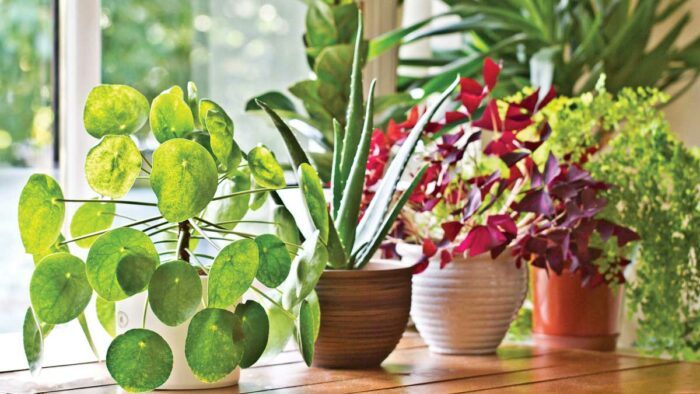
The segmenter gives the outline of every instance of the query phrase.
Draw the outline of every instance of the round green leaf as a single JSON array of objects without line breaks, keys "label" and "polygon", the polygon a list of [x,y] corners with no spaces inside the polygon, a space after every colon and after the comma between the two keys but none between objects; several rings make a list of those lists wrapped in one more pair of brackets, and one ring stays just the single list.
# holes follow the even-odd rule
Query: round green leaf
[{"label": "round green leaf", "polygon": [[245,304],[240,304],[236,307],[235,314],[241,320],[244,340],[244,349],[242,358],[240,362],[241,368],[247,368],[253,365],[261,356],[267,345],[269,333],[269,321],[264,308],[258,303],[252,300],[248,300]]},{"label": "round green leaf", "polygon": [[212,383],[222,379],[234,370],[241,360],[244,351],[241,322],[239,318],[229,311],[223,309],[207,308],[197,313],[192,319],[189,325],[185,346],[185,355],[191,370],[198,379],[208,383]]},{"label": "round green leaf", "polygon": [[308,211],[315,226],[320,232],[321,240],[326,244],[328,240],[329,228],[329,222],[330,222],[327,205],[321,181],[317,173],[311,165],[304,163],[298,168],[300,185]]},{"label": "round green leaf", "polygon": [[62,201],[63,195],[59,185],[52,177],[42,174],[32,174],[20,194],[18,216],[19,222],[20,236],[26,252],[32,254],[43,253],[49,249],[59,237],[65,214],[65,205]]},{"label": "round green leaf", "polygon": [[38,321],[31,308],[27,308],[25,315],[23,326],[23,342],[24,350],[30,371],[33,376],[38,376],[42,366],[43,351],[44,345],[44,339],[53,328],[53,325],[42,323]]},{"label": "round green leaf", "polygon": [[252,211],[256,211],[262,207],[265,203],[269,197],[269,193],[267,191],[263,192],[258,192],[254,194],[252,200],[250,204],[250,208]]},{"label": "round green leaf", "polygon": [[186,262],[178,260],[160,265],[151,278],[148,289],[148,297],[151,308],[160,321],[169,326],[176,326],[184,322],[195,314],[201,302],[202,292],[202,285],[197,269]]},{"label": "round green leaf", "polygon": [[224,113],[214,110],[209,110],[206,116],[206,127],[210,135],[211,141],[211,146],[215,156],[220,164],[221,170],[226,171],[229,167],[229,161],[232,157],[233,147],[234,142],[233,140],[234,126],[232,120]]},{"label": "round green leaf", "polygon": [[87,274],[90,284],[101,297],[109,301],[118,301],[124,299],[145,289],[150,279],[160,262],[158,254],[150,238],[142,232],[131,228],[117,228],[102,235],[96,240],[90,249],[87,259]]},{"label": "round green leaf", "polygon": [[307,366],[311,366],[313,359],[315,343],[320,329],[320,306],[316,296],[313,301],[304,300],[301,304],[297,325],[297,341],[304,360]]},{"label": "round green leaf", "polygon": [[201,128],[201,124],[199,123],[198,106],[198,93],[197,88],[194,82],[188,80],[187,87],[187,101],[193,115],[194,121],[195,119],[195,124],[196,128]]},{"label": "round green leaf", "polygon": [[86,276],[84,263],[79,258],[67,253],[55,253],[44,258],[35,269],[30,282],[30,297],[32,306],[40,321],[51,324],[59,324],[68,322],[78,317],[88,304],[91,298],[92,290]]},{"label": "round green leaf", "polygon": [[293,258],[296,254],[298,249],[297,245],[301,244],[300,234],[293,216],[285,206],[280,205],[275,207],[273,217],[276,224],[276,233],[281,240],[285,242],[290,255]]},{"label": "round green leaf", "polygon": [[67,244],[62,244],[65,240],[64,235],[60,234],[57,240],[46,250],[42,252],[36,253],[32,255],[35,266],[46,256],[55,253],[62,252],[71,253]]},{"label": "round green leaf", "polygon": [[163,94],[174,94],[178,97],[184,99],[184,93],[183,89],[179,86],[177,85],[174,85],[160,93]]},{"label": "round green leaf", "polygon": [[[80,206],[76,211],[72,219],[70,227],[71,237],[76,238],[88,234],[107,229],[113,224],[114,219],[114,215],[116,211],[116,204],[107,202],[106,203],[88,202]],[[83,248],[88,248],[96,241],[97,235],[76,241],[77,245]]]},{"label": "round green leaf", "polygon": [[91,90],[86,101],[83,117],[85,127],[88,133],[97,139],[107,135],[129,135],[139,130],[145,123],[148,118],[149,105],[148,101],[142,94],[132,87],[123,85],[100,85]]},{"label": "round green leaf", "polygon": [[108,371],[117,384],[127,391],[134,392],[141,392],[153,390],[165,383],[170,375],[173,365],[173,354],[168,344],[158,333],[145,329],[132,329],[114,338],[107,351],[106,360]]},{"label": "round green leaf", "polygon": [[150,127],[156,139],[162,143],[170,139],[182,137],[194,130],[194,121],[192,113],[189,106],[182,96],[182,91],[178,86],[179,92],[170,93],[165,92],[156,97],[153,101],[150,111]]},{"label": "round green leaf", "polygon": [[200,123],[206,130],[206,116],[210,110],[215,110],[221,113],[226,114],[222,107],[216,103],[208,99],[203,99],[199,101],[198,115]]},{"label": "round green leaf", "polygon": [[136,145],[129,136],[116,136],[108,135],[89,151],[86,157],[85,168],[86,178],[89,185],[94,191],[101,195],[116,198],[123,197],[130,190],[141,170],[142,157]]},{"label": "round green leaf", "polygon": [[[213,201],[207,206],[204,217],[209,220],[216,223],[230,222],[222,225],[222,226],[229,230],[233,229],[236,225],[236,221],[242,220],[249,208],[250,194],[243,194],[234,197]],[[218,187],[216,196],[222,196],[244,191],[250,190],[251,186],[250,174],[246,167],[242,170],[233,172],[229,175],[229,179],[225,179]]]},{"label": "round green leaf", "polygon": [[263,302],[269,322],[269,335],[266,347],[261,358],[267,360],[271,360],[284,350],[294,332],[295,321],[279,307],[265,300]]},{"label": "round green leaf", "polygon": [[328,260],[328,253],[326,248],[319,239],[319,233],[317,229],[309,238],[307,238],[300,249],[302,251],[294,260],[292,264],[292,271],[294,274],[289,276],[285,282],[279,288],[283,294],[282,300],[284,307],[289,310],[293,309],[312,292],[321,276]]},{"label": "round green leaf", "polygon": [[244,239],[232,242],[220,251],[216,257],[209,273],[208,292],[208,302],[210,307],[219,308],[226,308],[235,303],[245,292],[251,285],[258,269],[259,261],[259,253],[256,244],[253,240]]},{"label": "round green leaf", "polygon": [[116,334],[116,321],[115,317],[116,315],[115,302],[106,300],[101,297],[97,296],[96,301],[96,312],[98,320],[107,333],[113,338]]},{"label": "round green leaf", "polygon": [[252,174],[257,184],[264,188],[280,189],[286,186],[283,169],[276,159],[273,153],[267,148],[263,146],[257,146],[250,151],[248,155],[248,163]]},{"label": "round green leaf", "polygon": [[255,238],[259,253],[259,266],[256,277],[261,283],[270,288],[274,288],[283,283],[290,271],[292,261],[288,251],[284,242],[274,235],[270,234],[263,234]]},{"label": "round green leaf", "polygon": [[177,138],[166,142],[156,149],[153,155],[153,168],[150,178],[152,187],[158,199],[158,206],[164,218],[171,222],[178,222],[186,220],[198,214],[204,209],[214,196],[218,182],[216,166],[212,157],[205,148],[193,141]]}]

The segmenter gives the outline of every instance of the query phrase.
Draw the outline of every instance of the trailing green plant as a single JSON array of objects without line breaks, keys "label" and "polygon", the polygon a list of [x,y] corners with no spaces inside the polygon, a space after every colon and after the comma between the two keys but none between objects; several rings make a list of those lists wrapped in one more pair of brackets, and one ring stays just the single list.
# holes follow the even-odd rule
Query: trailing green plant
[{"label": "trailing green plant", "polygon": [[688,149],[673,135],[663,114],[657,107],[667,100],[668,96],[653,88],[622,89],[617,95],[607,92],[601,81],[596,91],[573,98],[560,98],[553,101],[545,110],[552,129],[552,136],[548,142],[554,150],[576,150],[570,159],[588,161],[586,167],[597,179],[617,185],[603,193],[610,202],[602,214],[609,219],[633,228],[641,237],[633,264],[634,274],[628,281],[626,292],[630,317],[637,316],[639,325],[635,344],[643,352],[656,355],[663,354],[689,359],[700,359],[700,272],[698,268],[698,247],[700,241],[700,158],[697,153]]},{"label": "trailing green plant", "polygon": [[330,214],[320,182],[307,172],[310,161],[294,134],[273,108],[259,99],[256,103],[267,112],[287,145],[294,166],[299,168],[301,186],[314,224],[320,230],[322,242],[327,245],[329,257],[328,267],[334,269],[360,269],[368,263],[386,236],[411,193],[421,180],[426,168],[422,168],[394,202],[394,196],[399,182],[424,129],[429,125],[430,120],[458,84],[459,78],[453,82],[416,122],[386,170],[383,178],[376,186],[376,192],[361,216],[360,211],[373,127],[374,81],[370,85],[368,99],[363,111],[362,76],[362,54],[363,30],[360,13],[353,54],[349,101],[346,114],[347,121],[344,128],[337,120],[333,122],[334,144],[332,167]]},{"label": "trailing green plant", "polygon": [[[437,52],[426,58],[400,58],[401,65],[438,68],[423,77],[400,76],[399,90],[421,88],[427,94],[444,89],[457,74],[469,77],[478,76],[483,58],[487,56],[502,59],[505,65],[504,74],[509,76],[510,82],[521,88],[533,84],[547,88],[553,84],[562,95],[576,95],[592,90],[601,74],[608,75],[608,89],[615,94],[624,87],[649,86],[664,90],[674,89],[674,95],[679,95],[692,85],[700,73],[700,36],[696,36],[688,45],[679,44],[679,36],[691,26],[691,13],[683,10],[688,0],[667,1],[595,0],[574,1],[560,0],[507,0],[496,3],[486,0],[444,0],[450,7],[450,11],[374,39],[369,50],[368,60],[399,43],[410,43],[446,34],[458,33],[462,35],[464,46],[453,50]],[[667,33],[652,45],[652,33],[660,24],[675,21]],[[423,29],[431,20],[456,15],[458,20],[430,28]],[[502,85],[508,91],[513,91],[513,85]]]},{"label": "trailing green plant", "polygon": [[[284,207],[277,207],[275,217],[276,234],[252,234],[236,229],[249,209],[260,207],[271,193],[287,187],[282,168],[271,151],[260,144],[244,154],[234,140],[234,123],[220,106],[208,99],[198,99],[195,84],[189,83],[186,94],[177,85],[157,96],[150,105],[141,93],[126,85],[100,85],[91,91],[85,104],[84,121],[87,132],[100,141],[87,154],[85,168],[87,183],[101,198],[65,198],[58,183],[48,175],[32,174],[21,194],[19,206],[19,230],[26,252],[32,254],[37,264],[30,282],[31,307],[27,311],[23,329],[25,353],[32,373],[40,370],[44,339],[54,326],[77,319],[97,356],[83,312],[96,292],[97,317],[110,335],[115,336],[115,303],[147,290],[142,328],[129,330],[115,337],[106,353],[106,365],[113,379],[127,391],[147,391],[159,387],[170,377],[173,361],[173,349],[158,333],[145,328],[147,307],[166,326],[188,325],[185,355],[190,369],[201,381],[212,382],[222,379],[237,367],[249,368],[265,353],[279,352],[292,335],[296,338],[305,362],[310,365],[320,322],[320,308],[313,289],[325,265],[327,253],[316,230],[300,245],[295,221]],[[160,145],[154,152],[152,163],[139,151],[131,136],[147,122]],[[139,201],[123,199],[138,177],[149,180],[156,201]],[[118,213],[119,205],[138,205],[154,211],[152,217],[130,219]],[[83,203],[76,211],[70,224],[71,240],[61,236],[67,203]],[[85,262],[69,252],[70,243],[89,250]],[[205,241],[218,253],[214,257],[198,251],[198,241]],[[318,178],[312,167],[302,168],[305,176]],[[127,219],[125,224],[113,226],[115,217]],[[208,277],[208,288],[204,292],[200,276]],[[243,295],[249,300],[240,304]]]}]

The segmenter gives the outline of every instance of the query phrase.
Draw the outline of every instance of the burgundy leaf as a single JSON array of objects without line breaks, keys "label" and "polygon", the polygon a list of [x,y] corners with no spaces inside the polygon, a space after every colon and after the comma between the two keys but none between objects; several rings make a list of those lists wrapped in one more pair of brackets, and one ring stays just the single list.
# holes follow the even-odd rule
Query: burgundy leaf
[{"label": "burgundy leaf", "polygon": [[482,203],[482,196],[481,191],[478,187],[473,187],[469,192],[467,199],[467,203],[464,208],[462,216],[462,220],[466,220],[469,218],[478,210]]},{"label": "burgundy leaf", "polygon": [[525,151],[512,151],[500,156],[501,160],[509,167],[511,167],[524,158],[530,155],[532,153]]},{"label": "burgundy leaf", "polygon": [[449,240],[450,242],[454,241],[457,236],[461,230],[464,225],[458,221],[452,221],[450,222],[446,222],[441,225],[444,233],[443,238]]},{"label": "burgundy leaf", "polygon": [[476,80],[469,78],[462,77],[460,80],[460,93],[468,93],[472,95],[481,95],[483,91],[483,87]]},{"label": "burgundy leaf", "polygon": [[602,241],[607,241],[613,234],[615,224],[609,221],[604,219],[599,219],[601,220],[597,220],[597,225],[596,227]]},{"label": "burgundy leaf", "polygon": [[514,209],[520,212],[532,212],[538,214],[550,216],[555,213],[552,200],[547,192],[543,188],[538,190],[532,190],[528,191],[522,200],[515,204]]},{"label": "burgundy leaf", "polygon": [[478,109],[482,102],[484,96],[480,94],[476,95],[468,93],[460,93],[460,100],[467,112],[470,117]]},{"label": "burgundy leaf", "polygon": [[479,129],[471,134],[470,135],[467,140],[465,147],[470,145],[472,143],[479,140],[481,136],[481,132]]},{"label": "burgundy leaf", "polygon": [[522,100],[521,100],[519,104],[522,108],[526,109],[529,113],[533,113],[535,111],[538,101],[539,96],[540,88],[537,88],[534,92]]},{"label": "burgundy leaf", "polygon": [[448,124],[467,118],[467,115],[461,112],[457,111],[447,111],[445,114],[445,120],[446,124]]},{"label": "burgundy leaf", "polygon": [[516,236],[518,232],[516,223],[514,221],[509,215],[505,214],[490,215],[487,220],[487,224],[493,226],[497,227],[503,231],[513,236]]},{"label": "burgundy leaf", "polygon": [[632,230],[622,226],[616,225],[613,233],[616,237],[618,246],[621,247],[630,242],[635,241],[640,239],[640,237],[637,233]]},{"label": "burgundy leaf", "polygon": [[498,131],[502,129],[503,123],[498,112],[498,108],[496,100],[492,98],[487,105],[480,119],[472,122],[472,126],[480,128],[484,130]]},{"label": "burgundy leaf", "polygon": [[549,185],[552,181],[555,178],[559,175],[561,171],[557,160],[554,155],[550,152],[546,163],[543,175],[545,185]]},{"label": "burgundy leaf", "polygon": [[499,74],[501,70],[501,66],[493,61],[490,57],[485,57],[483,64],[483,76],[485,84],[489,91],[493,90],[498,78]]},{"label": "burgundy leaf", "polygon": [[419,274],[426,270],[428,267],[429,263],[429,259],[424,256],[422,256],[420,260],[413,266],[413,274]]},{"label": "burgundy leaf", "polygon": [[542,100],[540,100],[535,109],[536,112],[540,109],[544,108],[549,102],[556,97],[556,91],[554,87],[552,86],[548,92]]},{"label": "burgundy leaf", "polygon": [[446,265],[452,261],[452,255],[448,250],[444,249],[441,251],[440,258],[440,268],[444,268]]},{"label": "burgundy leaf", "polygon": [[437,253],[437,247],[432,240],[428,238],[423,241],[422,250],[424,256],[429,258],[433,256]]}]

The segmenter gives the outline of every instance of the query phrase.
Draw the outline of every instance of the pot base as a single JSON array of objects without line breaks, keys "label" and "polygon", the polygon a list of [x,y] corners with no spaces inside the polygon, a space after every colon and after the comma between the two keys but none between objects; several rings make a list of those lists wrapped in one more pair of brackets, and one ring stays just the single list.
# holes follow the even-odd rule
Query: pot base
[{"label": "pot base", "polygon": [[542,334],[533,332],[532,334],[533,340],[536,346],[555,348],[579,349],[586,350],[611,352],[615,350],[617,341],[618,334],[598,336],[583,336],[579,337],[573,336],[562,336]]},{"label": "pot base", "polygon": [[452,348],[444,348],[433,346],[429,346],[429,349],[432,353],[444,355],[489,355],[497,353],[497,347],[489,347],[481,349],[475,348],[464,349]]}]

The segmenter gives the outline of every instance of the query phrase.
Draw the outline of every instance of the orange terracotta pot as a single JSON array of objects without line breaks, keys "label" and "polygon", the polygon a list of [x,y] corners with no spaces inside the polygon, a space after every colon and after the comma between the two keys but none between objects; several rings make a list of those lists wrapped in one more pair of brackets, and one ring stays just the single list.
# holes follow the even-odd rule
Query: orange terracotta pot
[{"label": "orange terracotta pot", "polygon": [[612,288],[604,284],[592,288],[582,287],[580,273],[573,274],[566,270],[560,276],[550,272],[549,276],[544,269],[533,269],[532,275],[533,307],[533,341],[539,346],[565,348],[574,348],[603,351],[615,351],[619,328],[619,319],[623,292],[622,286]]}]

